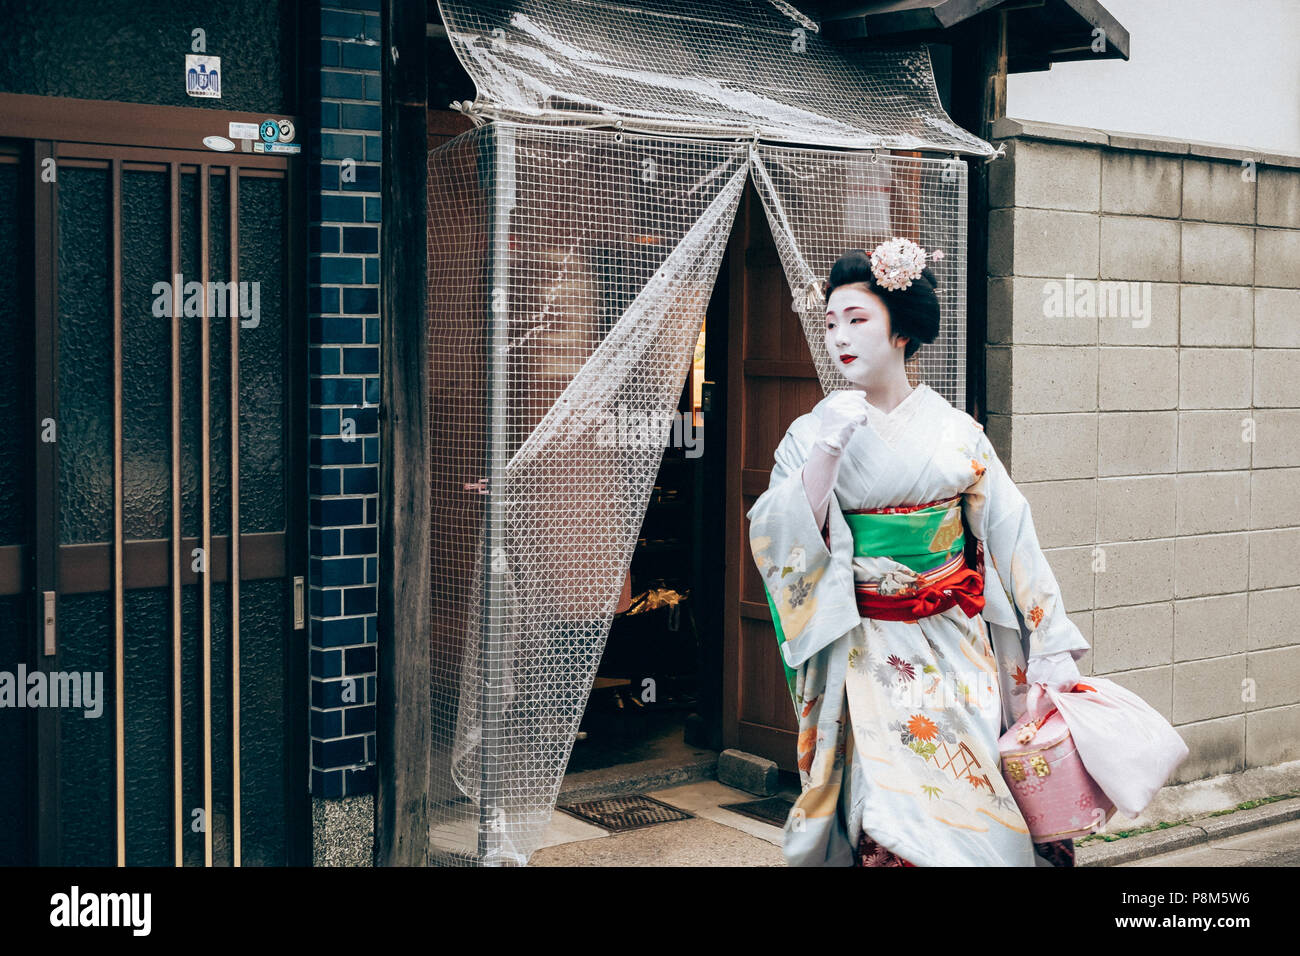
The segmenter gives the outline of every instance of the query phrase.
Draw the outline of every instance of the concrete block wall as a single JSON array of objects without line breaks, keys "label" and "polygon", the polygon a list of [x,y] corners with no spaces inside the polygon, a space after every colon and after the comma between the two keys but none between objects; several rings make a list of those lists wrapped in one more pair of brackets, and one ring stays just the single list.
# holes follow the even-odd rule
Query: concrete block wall
[{"label": "concrete block wall", "polygon": [[988,434],[1030,504],[1036,529],[1062,590],[1067,611],[1093,646],[1079,667],[1136,691],[1179,729],[1191,752],[1171,784],[1300,758],[1300,526],[1300,156],[1002,118],[993,130],[1007,154],[990,166],[990,229],[987,370]]}]

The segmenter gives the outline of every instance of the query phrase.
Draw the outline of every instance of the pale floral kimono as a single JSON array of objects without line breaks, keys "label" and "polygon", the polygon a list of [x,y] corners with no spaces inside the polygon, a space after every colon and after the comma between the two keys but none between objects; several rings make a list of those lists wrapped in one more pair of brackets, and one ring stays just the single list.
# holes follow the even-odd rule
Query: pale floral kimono
[{"label": "pale floral kimono", "polygon": [[[829,510],[829,549],[816,526],[802,483],[802,469],[816,438],[825,399],[791,425],[777,449],[770,484],[749,512],[751,549],[783,631],[782,653],[798,721],[797,754],[803,792],[787,820],[782,844],[789,865],[851,865],[863,831],[881,847],[918,866],[1045,865],[999,769],[997,738],[1025,710],[1027,655],[1070,651],[1077,661],[1090,646],[1065,612],[1057,583],[1039,547],[1026,500],[1009,477],[980,425],[922,382],[888,415],[869,405],[869,418],[846,445]],[[916,505],[956,497],[948,523],[962,521],[983,566],[985,606],[972,618],[959,605],[915,620],[893,621],[859,616],[854,581],[874,584],[886,595],[891,583],[917,579],[911,568],[885,557],[855,557],[852,533],[842,511]],[[931,548],[940,551],[957,540],[951,533]]]}]

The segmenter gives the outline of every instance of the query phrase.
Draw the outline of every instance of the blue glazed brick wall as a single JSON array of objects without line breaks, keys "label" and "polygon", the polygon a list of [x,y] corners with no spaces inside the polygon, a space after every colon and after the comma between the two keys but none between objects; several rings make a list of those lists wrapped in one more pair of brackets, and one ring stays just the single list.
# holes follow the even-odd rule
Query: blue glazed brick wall
[{"label": "blue glazed brick wall", "polygon": [[379,273],[381,120],[379,0],[320,0],[319,84],[309,144],[312,181],[309,198],[308,304],[310,328],[310,551],[311,791],[316,797],[336,797],[375,792],[375,736],[379,354]]}]

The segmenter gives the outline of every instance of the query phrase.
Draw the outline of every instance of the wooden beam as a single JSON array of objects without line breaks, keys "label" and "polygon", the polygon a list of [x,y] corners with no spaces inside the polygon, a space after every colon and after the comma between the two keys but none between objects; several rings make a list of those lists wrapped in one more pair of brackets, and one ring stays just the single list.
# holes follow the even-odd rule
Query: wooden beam
[{"label": "wooden beam", "polygon": [[[305,127],[297,115],[279,113],[273,114],[89,100],[66,97],[0,93],[0,123],[7,137],[56,140],[62,143],[89,143],[145,147],[157,158],[156,151],[163,148],[199,150],[215,158],[223,154],[208,149],[203,142],[204,137],[212,134],[226,136],[230,122],[258,124],[269,116],[290,119],[300,131]],[[263,156],[247,156],[240,159],[259,159]]]},{"label": "wooden beam", "polygon": [[[973,17],[953,33],[952,106],[950,113],[955,122],[981,138],[991,141],[993,121],[1006,114],[1008,44],[1007,13],[993,9]],[[968,185],[967,355],[966,410],[983,425],[987,416],[985,361],[987,334],[989,206],[988,185],[989,164],[979,157],[967,158],[969,172]],[[992,162],[1008,162],[1004,157]]]},{"label": "wooden beam", "polygon": [[428,433],[427,408],[426,247],[427,83],[424,5],[385,0],[382,5],[383,35],[383,151],[382,186],[384,221],[381,233],[381,354],[379,548],[377,771],[378,790],[375,805],[375,865],[427,866],[429,856],[428,802],[431,722],[429,637],[430,631],[429,478],[425,445]]}]

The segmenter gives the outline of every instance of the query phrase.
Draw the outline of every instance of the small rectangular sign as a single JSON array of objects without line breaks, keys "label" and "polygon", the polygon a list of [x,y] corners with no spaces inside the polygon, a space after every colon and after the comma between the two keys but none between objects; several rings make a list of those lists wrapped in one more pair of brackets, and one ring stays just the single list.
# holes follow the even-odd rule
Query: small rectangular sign
[{"label": "small rectangular sign", "polygon": [[252,150],[255,152],[289,154],[298,154],[301,150],[301,144],[293,143],[289,144],[281,143],[269,143],[257,141],[252,143]]},{"label": "small rectangular sign", "polygon": [[235,140],[243,139],[258,140],[260,137],[259,124],[255,123],[233,122],[228,123],[228,138]]},{"label": "small rectangular sign", "polygon": [[186,86],[188,95],[199,97],[220,98],[220,57],[197,54],[186,54]]}]

